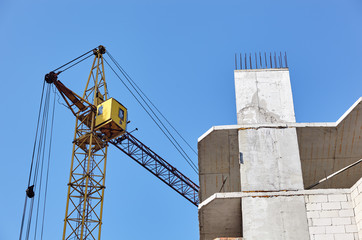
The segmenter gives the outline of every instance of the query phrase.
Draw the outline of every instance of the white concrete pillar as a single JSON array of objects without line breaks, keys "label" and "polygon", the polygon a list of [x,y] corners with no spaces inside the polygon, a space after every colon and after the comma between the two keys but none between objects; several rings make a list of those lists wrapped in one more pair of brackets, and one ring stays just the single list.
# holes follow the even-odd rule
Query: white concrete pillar
[{"label": "white concrete pillar", "polygon": [[[272,192],[296,190],[303,190],[302,172],[297,139],[296,129],[286,127],[286,122],[295,122],[295,118],[291,87],[288,69],[252,69],[248,70],[235,70],[235,87],[238,125],[242,125],[238,132],[240,164],[241,192]],[[245,240],[262,239],[276,240],[283,239],[309,239],[309,235],[306,214],[304,197],[285,197],[277,196],[275,197],[249,197],[242,200],[243,237]]]},{"label": "white concrete pillar", "polygon": [[269,123],[295,122],[295,117],[289,73],[288,69],[252,69],[248,70],[234,70],[235,82],[236,101],[237,113],[237,118],[238,124]]}]

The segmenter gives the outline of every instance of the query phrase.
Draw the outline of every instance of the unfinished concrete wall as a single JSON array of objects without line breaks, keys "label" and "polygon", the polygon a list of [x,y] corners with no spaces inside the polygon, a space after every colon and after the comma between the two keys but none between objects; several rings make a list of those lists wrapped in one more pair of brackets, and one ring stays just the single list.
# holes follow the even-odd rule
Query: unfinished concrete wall
[{"label": "unfinished concrete wall", "polygon": [[317,190],[308,190],[305,196],[306,205],[310,237],[311,240],[326,239],[342,239],[359,240],[358,232],[353,207],[351,196],[351,189],[319,189]]},{"label": "unfinished concrete wall", "polygon": [[266,123],[295,122],[294,108],[291,89],[289,73],[289,69],[252,69],[248,70],[234,70],[237,116],[238,124]]},{"label": "unfinished concrete wall", "polygon": [[242,228],[241,205],[241,198],[221,199],[216,198],[199,208],[199,218],[200,236],[200,240],[212,240],[216,238],[233,237],[242,237]]},{"label": "unfinished concrete wall", "polygon": [[[351,239],[356,240],[357,230],[361,231],[361,195],[358,186],[351,196],[346,194],[346,198],[328,193],[326,198],[328,202],[314,202],[322,199],[310,196],[316,190],[304,190],[302,174],[301,156],[305,164],[302,171],[310,184],[318,180],[321,172],[326,176],[325,168],[333,169],[361,156],[362,130],[361,111],[362,98],[353,107],[353,112],[346,113],[337,124],[322,123],[317,130],[317,124],[303,124],[295,123],[294,109],[288,69],[248,69],[235,71],[235,88],[238,125],[214,127],[199,138],[200,199],[199,214],[201,240],[212,240],[216,238],[241,237],[246,240],[261,239],[303,239]],[[356,173],[348,172],[348,184],[352,184],[361,174],[360,168],[355,168]],[[326,154],[331,157],[342,162],[325,162]],[[353,210],[356,217],[351,216],[351,200],[355,204]],[[341,209],[326,209],[340,204]],[[331,225],[320,225],[324,221],[330,221]],[[320,205],[320,209],[310,208]]]},{"label": "unfinished concrete wall", "polygon": [[305,209],[305,204],[303,196],[278,196],[272,197],[268,196],[266,197],[243,197],[242,202],[243,230],[243,238],[247,240],[259,239],[278,240],[282,239],[295,240],[309,240],[308,228]]},{"label": "unfinished concrete wall", "polygon": [[351,189],[351,195],[353,206],[354,211],[355,215],[355,219],[359,236],[359,240],[362,240],[362,177]]},{"label": "unfinished concrete wall", "polygon": [[199,139],[198,146],[199,177],[200,187],[199,197],[201,202],[215,193],[220,192],[239,192],[240,188],[239,155],[237,130],[226,130],[221,130],[213,131],[209,134]]},{"label": "unfinished concrete wall", "polygon": [[[321,179],[353,163],[362,158],[362,99],[360,98],[352,106],[336,123],[328,124],[311,124],[297,128],[297,132],[300,156],[302,165],[303,176],[305,187],[308,187]],[[362,175],[362,163],[356,166],[317,186],[317,188],[351,188]]]}]

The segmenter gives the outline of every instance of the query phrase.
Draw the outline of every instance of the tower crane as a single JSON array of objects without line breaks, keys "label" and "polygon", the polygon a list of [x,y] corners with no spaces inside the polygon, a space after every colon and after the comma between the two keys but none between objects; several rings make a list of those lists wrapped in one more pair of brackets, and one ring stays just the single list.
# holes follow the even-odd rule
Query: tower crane
[{"label": "tower crane", "polygon": [[[197,206],[199,202],[198,196],[199,186],[192,181],[160,156],[127,131],[128,115],[127,108],[115,99],[108,96],[107,86],[104,69],[104,55],[107,51],[103,45],[92,50],[94,56],[93,61],[86,85],[82,95],[77,94],[62,83],[58,78],[61,72],[53,71],[45,75],[45,83],[54,85],[76,119],[72,151],[71,164],[67,195],[66,207],[62,240],[75,239],[79,240],[90,239],[101,239],[101,233],[103,210],[103,202],[105,187],[105,180],[108,146],[112,145],[127,155],[194,205]],[[27,198],[34,198],[34,186],[29,186],[27,190]]]}]

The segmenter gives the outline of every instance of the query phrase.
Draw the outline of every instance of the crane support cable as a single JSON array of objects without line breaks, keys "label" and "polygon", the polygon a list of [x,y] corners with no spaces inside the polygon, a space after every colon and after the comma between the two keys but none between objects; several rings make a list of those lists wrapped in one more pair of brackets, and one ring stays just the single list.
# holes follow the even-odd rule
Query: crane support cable
[{"label": "crane support cable", "polygon": [[[196,165],[195,165],[187,154],[183,149],[178,142],[170,132],[164,124],[153,110],[149,105],[147,102],[131,82],[127,77],[127,74],[119,68],[119,69],[123,75],[136,92],[138,95],[146,105],[153,115],[158,121],[162,126],[164,130],[166,131],[186,157],[191,163],[192,164],[194,168],[198,169]],[[165,132],[163,133],[166,134]],[[185,160],[187,161],[186,158]],[[153,119],[154,121],[154,118]]]},{"label": "crane support cable", "polygon": [[120,70],[124,72],[124,73],[128,78],[134,85],[142,94],[156,110],[178,135],[197,156],[197,152],[184,138],[175,128],[162,113],[147,96],[141,89],[133,80],[128,74],[119,64],[107,50],[107,54]]},{"label": "crane support cable", "polygon": [[[93,49],[89,51],[74,59],[59,67],[53,70],[53,72],[55,72],[68,65],[81,58],[84,56],[85,56],[90,53],[92,53],[94,49]],[[75,65],[77,64],[73,64],[71,67]],[[64,70],[62,71],[64,71],[68,69],[70,68],[68,68]],[[92,56],[91,54],[90,56]],[[61,70],[60,72],[62,72]]]},{"label": "crane support cable", "polygon": [[60,72],[57,73],[60,74],[60,73],[65,71],[82,62],[92,56],[92,54],[89,55],[78,61],[70,66],[66,68]]},{"label": "crane support cable", "polygon": [[[54,95],[53,104],[52,115],[50,133],[49,145],[48,158],[47,167],[45,184],[45,191],[44,195],[43,212],[41,229],[41,240],[43,239],[44,222],[45,218],[46,201],[47,197],[48,183],[49,175],[50,161],[52,142],[53,130],[54,122],[55,108],[55,104],[56,94],[55,94]],[[54,94],[55,92],[55,90],[54,89]]]},{"label": "crane support cable", "polygon": [[[194,171],[197,175],[198,173],[198,169],[196,165],[194,164],[190,158],[185,152],[169,131],[164,125],[162,122],[154,112],[152,109],[144,99],[134,87],[131,83],[131,85],[136,91],[146,105],[147,105],[148,109],[147,109],[133,92],[123,80],[112,67],[108,62],[106,59],[104,59],[106,63],[111,69],[118,78],[128,90],[136,100],[151,118],[155,123],[158,127],[173,145]],[[119,69],[124,77],[129,81],[123,72]],[[153,114],[153,115],[148,111],[149,109]],[[155,118],[157,118],[159,122],[157,122]],[[161,126],[162,124],[163,128]]]},{"label": "crane support cable", "polygon": [[[53,126],[55,102],[56,95],[54,93],[54,98],[51,102],[52,86],[47,84],[46,88],[44,83],[41,96],[38,117],[35,137],[32,156],[27,189],[26,190],[23,213],[20,230],[19,240],[28,240],[32,233],[34,240],[38,237],[40,229],[38,225],[39,219],[42,213],[44,220],[45,210],[45,202],[47,191],[44,191],[44,183],[47,190],[48,177],[50,158],[50,149],[53,131],[52,130]],[[49,116],[49,112],[51,107],[53,108],[53,112],[51,125],[48,124]],[[45,169],[47,169],[47,173],[46,178],[42,177],[45,175]],[[50,138],[46,136],[50,129]],[[33,220],[35,220],[35,224],[32,225]],[[32,216],[34,212],[36,216]],[[42,220],[42,225],[45,223]]]},{"label": "crane support cable", "polygon": [[[40,194],[42,190],[43,175],[44,159],[45,152],[43,148],[46,144],[47,137],[48,119],[49,107],[49,103],[50,91],[51,87],[47,86],[47,92],[45,105],[46,110],[42,113],[44,113],[43,124],[44,122],[44,128],[42,128],[43,134],[40,136],[43,137],[41,145],[39,145],[38,152],[38,162],[37,160],[38,165],[36,174],[34,176],[34,184],[36,187],[38,180],[39,182],[39,188],[38,193],[39,191],[39,196],[37,200],[36,212],[35,223],[34,240],[36,240],[37,232],[37,230],[39,211],[40,202],[41,198]],[[40,177],[39,178],[36,176],[40,175]],[[40,167],[40,172],[39,170]]]},{"label": "crane support cable", "polygon": [[[122,74],[138,95],[146,105],[153,115],[159,122],[161,124],[165,131],[162,132],[166,135],[168,135],[164,132],[166,131],[183,153],[182,155],[188,163],[194,170],[197,169],[196,172],[198,171],[198,168],[193,162],[174,137],[170,132],[163,122],[161,120],[150,106],[143,96],[137,88],[132,82],[134,82],[127,76],[129,76],[123,69],[115,59],[109,54],[110,57],[118,69]],[[157,122],[152,118],[155,123]],[[152,104],[151,100],[149,102]],[[146,98],[148,97],[144,95]],[[174,146],[177,148],[175,145]]]}]

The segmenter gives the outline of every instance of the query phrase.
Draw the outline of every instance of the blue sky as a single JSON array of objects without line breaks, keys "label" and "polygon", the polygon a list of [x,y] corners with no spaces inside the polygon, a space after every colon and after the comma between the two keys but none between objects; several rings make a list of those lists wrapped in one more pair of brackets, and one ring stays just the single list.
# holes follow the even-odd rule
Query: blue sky
[{"label": "blue sky", "polygon": [[[29,169],[42,83],[44,74],[100,44],[104,45],[189,142],[196,148],[197,138],[214,125],[236,124],[236,113],[233,76],[235,53],[246,52],[287,51],[297,122],[336,121],[361,95],[362,81],[362,2],[357,0],[345,1],[223,1],[80,1],[15,1],[1,0],[0,5],[1,55],[0,60],[2,92],[3,98],[1,124],[3,128],[0,144],[2,150],[0,179],[3,184],[3,195],[0,201],[2,216],[0,220],[0,239],[18,239],[25,190]],[[198,239],[197,209],[122,153],[113,148],[109,153],[102,234],[103,239]],[[74,124],[74,117],[58,103],[54,131],[52,162],[46,221],[45,239],[59,239],[62,233]],[[197,177],[111,72],[105,69],[111,95],[128,108],[131,122],[129,129],[138,128],[137,137],[196,182]],[[88,62],[63,74],[61,80],[71,88],[79,92],[84,86],[90,66]]]}]

